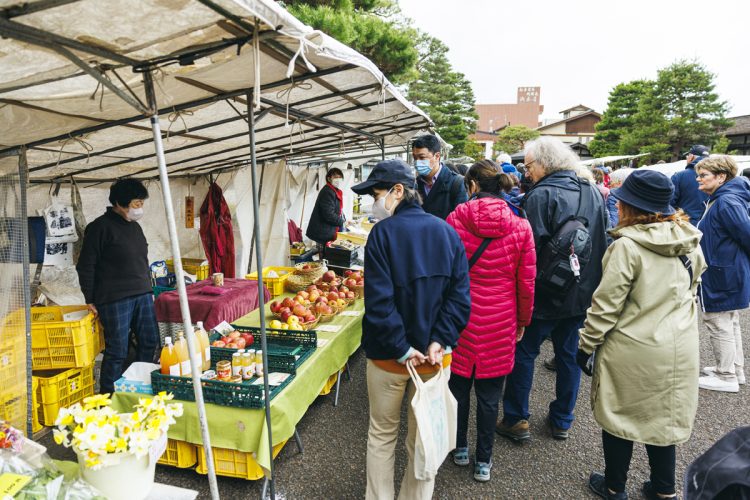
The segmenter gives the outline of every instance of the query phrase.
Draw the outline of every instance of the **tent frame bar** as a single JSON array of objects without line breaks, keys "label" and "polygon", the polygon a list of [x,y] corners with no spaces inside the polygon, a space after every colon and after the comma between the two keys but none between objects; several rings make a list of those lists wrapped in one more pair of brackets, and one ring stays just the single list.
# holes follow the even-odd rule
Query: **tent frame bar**
[{"label": "tent frame bar", "polygon": [[10,19],[10,18],[22,16],[49,9],[56,7],[78,2],[80,0],[39,0],[34,2],[28,1],[0,9],[0,18]]}]

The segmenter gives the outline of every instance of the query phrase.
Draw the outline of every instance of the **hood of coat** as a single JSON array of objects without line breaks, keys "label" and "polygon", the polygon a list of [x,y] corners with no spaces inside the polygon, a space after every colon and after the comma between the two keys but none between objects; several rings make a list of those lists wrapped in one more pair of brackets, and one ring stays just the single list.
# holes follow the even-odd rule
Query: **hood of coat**
[{"label": "hood of coat", "polygon": [[746,204],[750,204],[750,181],[744,177],[736,177],[728,181],[714,192],[709,199],[709,203],[714,201],[718,198],[732,196],[738,198],[738,200]]},{"label": "hood of coat", "polygon": [[575,192],[579,191],[579,183],[588,183],[588,181],[579,178],[573,170],[564,170],[555,172],[546,176],[541,179],[533,186],[529,192],[545,186],[549,187],[553,187],[570,190]]},{"label": "hood of coat", "polygon": [[616,237],[627,237],[644,247],[660,255],[674,257],[689,254],[699,246],[702,233],[690,224],[670,221],[647,224],[639,224],[616,229],[611,232]]},{"label": "hood of coat", "polygon": [[493,197],[483,197],[470,200],[457,206],[454,212],[455,216],[467,230],[476,236],[483,238],[498,238],[507,234],[513,230],[513,218],[516,217],[511,211],[506,201],[502,199]]}]

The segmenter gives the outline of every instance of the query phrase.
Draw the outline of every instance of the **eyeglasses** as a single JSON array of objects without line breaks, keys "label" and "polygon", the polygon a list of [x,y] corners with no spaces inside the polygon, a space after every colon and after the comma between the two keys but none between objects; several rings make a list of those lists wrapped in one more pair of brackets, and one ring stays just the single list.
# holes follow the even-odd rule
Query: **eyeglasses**
[{"label": "eyeglasses", "polygon": [[711,173],[700,173],[702,174],[697,174],[697,178],[702,179],[707,177],[711,177],[715,175]]},{"label": "eyeglasses", "polygon": [[536,162],[536,160],[532,160],[529,162],[525,163],[526,168],[530,167],[530,166]]}]

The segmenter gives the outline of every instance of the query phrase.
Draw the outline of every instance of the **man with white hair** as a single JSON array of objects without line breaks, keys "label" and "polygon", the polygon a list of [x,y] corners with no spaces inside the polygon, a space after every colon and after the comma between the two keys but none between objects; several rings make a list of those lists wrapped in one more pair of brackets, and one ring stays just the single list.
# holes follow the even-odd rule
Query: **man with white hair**
[{"label": "man with white hair", "polygon": [[553,439],[566,440],[574,418],[573,414],[580,382],[580,369],[576,363],[578,332],[582,325],[594,291],[601,280],[603,256],[607,246],[606,236],[607,218],[603,198],[592,183],[577,176],[578,156],[558,139],[543,137],[527,144],[525,151],[525,165],[535,184],[524,197],[522,203],[534,235],[537,259],[533,320],[524,332],[518,332],[521,339],[517,345],[514,370],[507,379],[503,402],[504,417],[497,425],[497,433],[514,441],[521,442],[530,439],[529,422],[529,396],[532,384],[535,361],[545,338],[551,337],[557,362],[556,398],[549,406],[549,425]]}]

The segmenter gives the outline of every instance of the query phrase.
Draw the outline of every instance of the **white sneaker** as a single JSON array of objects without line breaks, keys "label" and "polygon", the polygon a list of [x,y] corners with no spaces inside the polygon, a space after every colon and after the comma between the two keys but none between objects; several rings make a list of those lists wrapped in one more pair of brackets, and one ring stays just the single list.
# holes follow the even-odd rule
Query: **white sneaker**
[{"label": "white sneaker", "polygon": [[737,381],[732,382],[723,380],[715,376],[706,376],[704,377],[699,377],[699,388],[704,389],[723,392],[730,392],[735,393],[739,392],[739,385]]},{"label": "white sneaker", "polygon": [[[746,378],[744,373],[743,368],[735,366],[735,369],[739,385],[746,385]],[[716,370],[716,366],[712,366],[708,367],[704,367],[702,371],[705,375],[711,376],[715,376]]]}]

